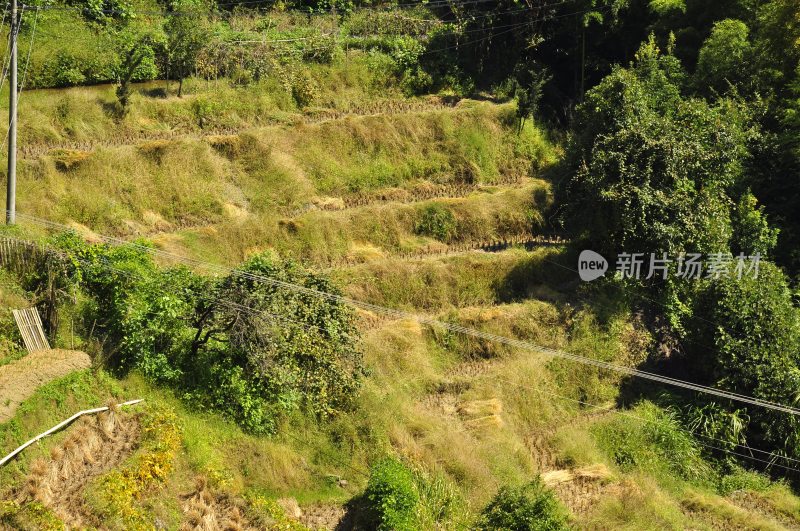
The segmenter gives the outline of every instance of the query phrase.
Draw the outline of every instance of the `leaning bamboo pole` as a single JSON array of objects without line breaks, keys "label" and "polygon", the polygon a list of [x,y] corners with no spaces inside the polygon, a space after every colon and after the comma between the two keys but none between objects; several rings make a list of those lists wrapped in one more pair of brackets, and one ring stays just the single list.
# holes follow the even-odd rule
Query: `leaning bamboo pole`
[{"label": "leaning bamboo pole", "polygon": [[[48,436],[62,429],[83,415],[97,413],[109,410],[108,406],[81,411],[77,413],[53,427],[21,445],[1,460],[0,461],[0,466],[3,466],[18,454],[31,445]],[[145,399],[136,399],[119,404],[119,407],[133,405],[141,402]]]}]

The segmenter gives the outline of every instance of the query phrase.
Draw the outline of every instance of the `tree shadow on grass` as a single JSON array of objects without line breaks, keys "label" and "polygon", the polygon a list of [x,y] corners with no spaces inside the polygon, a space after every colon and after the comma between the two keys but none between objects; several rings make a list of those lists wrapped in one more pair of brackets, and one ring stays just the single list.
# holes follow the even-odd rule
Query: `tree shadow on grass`
[{"label": "tree shadow on grass", "polygon": [[138,93],[144,96],[149,98],[160,99],[166,99],[168,96],[167,87],[151,87],[149,88],[139,88]]},{"label": "tree shadow on grass", "polygon": [[345,506],[346,513],[335,528],[335,531],[363,531],[374,530],[377,526],[374,515],[370,508],[369,503],[364,494],[361,494],[351,499]]},{"label": "tree shadow on grass", "polygon": [[[568,247],[559,252],[545,252],[533,253],[527,258],[522,260],[514,266],[496,287],[497,298],[499,302],[508,303],[533,298],[549,300],[562,300],[578,288],[579,280],[573,264],[577,259],[577,253]],[[532,247],[528,250],[535,250],[538,248]]]}]

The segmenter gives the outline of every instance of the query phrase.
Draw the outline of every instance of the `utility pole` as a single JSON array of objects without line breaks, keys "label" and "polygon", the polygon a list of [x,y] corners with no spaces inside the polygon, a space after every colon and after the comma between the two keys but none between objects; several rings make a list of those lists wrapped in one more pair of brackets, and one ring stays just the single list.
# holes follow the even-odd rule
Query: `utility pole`
[{"label": "utility pole", "polygon": [[6,221],[10,226],[15,223],[16,181],[16,151],[17,129],[17,101],[18,97],[17,88],[17,37],[19,21],[17,14],[17,0],[11,0],[10,42],[11,50],[9,82],[9,124],[8,147],[7,194]]}]

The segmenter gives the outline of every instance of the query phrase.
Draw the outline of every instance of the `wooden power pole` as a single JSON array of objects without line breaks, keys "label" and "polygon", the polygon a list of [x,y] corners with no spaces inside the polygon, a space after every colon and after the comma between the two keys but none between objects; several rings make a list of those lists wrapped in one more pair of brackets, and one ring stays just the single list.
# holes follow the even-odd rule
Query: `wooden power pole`
[{"label": "wooden power pole", "polygon": [[18,98],[17,75],[17,36],[19,29],[19,23],[17,11],[17,0],[11,0],[10,42],[11,50],[9,82],[9,118],[8,151],[7,194],[6,223],[10,225],[15,223],[16,197],[16,151],[17,129],[17,102]]}]

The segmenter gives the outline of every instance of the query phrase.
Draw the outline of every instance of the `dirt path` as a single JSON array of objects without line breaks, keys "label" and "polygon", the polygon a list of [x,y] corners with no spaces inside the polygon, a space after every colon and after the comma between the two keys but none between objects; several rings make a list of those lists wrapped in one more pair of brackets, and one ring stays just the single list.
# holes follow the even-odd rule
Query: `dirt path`
[{"label": "dirt path", "polygon": [[54,379],[64,376],[75,370],[88,368],[91,364],[89,356],[85,352],[53,349],[32,353],[18,360],[0,367],[0,423],[10,420],[13,416],[18,406],[26,399],[33,395],[38,388]]}]

